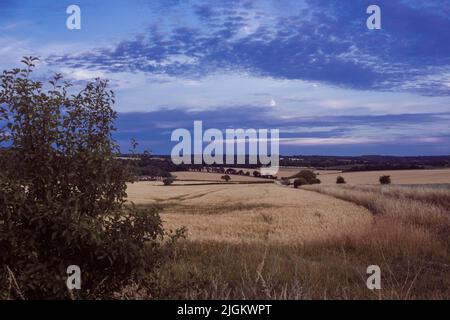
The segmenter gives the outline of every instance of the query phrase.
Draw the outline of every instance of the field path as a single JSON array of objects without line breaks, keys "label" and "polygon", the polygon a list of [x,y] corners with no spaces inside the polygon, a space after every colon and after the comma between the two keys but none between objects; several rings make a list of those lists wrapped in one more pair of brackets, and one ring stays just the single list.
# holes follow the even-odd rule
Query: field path
[{"label": "field path", "polygon": [[282,188],[273,184],[249,185],[176,186],[161,186],[160,183],[140,182],[128,186],[129,200],[137,204],[148,204],[156,202],[164,207],[162,215],[166,227],[172,229],[184,226],[188,227],[188,239],[196,241],[214,241],[235,243],[248,242],[282,243],[287,244],[301,244],[306,242],[329,239],[337,236],[341,236],[371,226],[373,219],[372,214],[364,208],[351,203],[311,191],[289,188]]}]

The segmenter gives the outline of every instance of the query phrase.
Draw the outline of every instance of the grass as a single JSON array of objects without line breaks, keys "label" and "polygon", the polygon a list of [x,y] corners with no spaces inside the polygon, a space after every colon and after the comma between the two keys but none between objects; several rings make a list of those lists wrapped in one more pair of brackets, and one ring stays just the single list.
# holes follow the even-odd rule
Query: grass
[{"label": "grass", "polygon": [[[175,253],[162,264],[153,287],[144,292],[132,291],[131,298],[180,299],[450,299],[450,217],[447,200],[450,190],[423,187],[419,188],[367,186],[310,186],[297,190],[269,185],[247,186],[245,190],[233,186],[217,190],[213,193],[178,202],[184,207],[169,207],[164,210],[163,217],[170,226],[187,225],[190,232],[187,239],[176,244]],[[366,268],[374,264],[380,266],[382,273],[382,289],[373,291],[366,288]],[[369,210],[373,217],[368,220],[363,210]],[[193,208],[202,209],[206,209],[192,213]],[[266,203],[272,207],[257,206]],[[201,189],[192,194],[202,194]],[[244,202],[245,195],[251,200]]]},{"label": "grass", "polygon": [[389,222],[397,226],[407,226],[414,227],[428,233],[432,236],[438,237],[449,245],[450,227],[450,190],[443,189],[423,188],[412,188],[389,186],[385,187],[379,186],[343,186],[339,187],[335,186],[311,186],[306,189],[316,191],[358,204],[365,207],[375,214],[380,215]]},{"label": "grass", "polygon": [[[448,297],[448,281],[442,281],[446,271],[446,266],[430,264],[425,258],[430,258],[427,254],[416,253],[414,260],[409,253],[388,250],[384,243],[376,246],[356,244],[350,240],[341,239],[340,241],[311,244],[304,246],[264,246],[252,244],[227,244],[210,242],[206,243],[185,242],[179,246],[179,253],[161,269],[154,297],[167,299],[362,299],[387,299],[442,298]],[[381,291],[369,291],[366,286],[366,268],[375,262],[380,266],[383,273]]]}]

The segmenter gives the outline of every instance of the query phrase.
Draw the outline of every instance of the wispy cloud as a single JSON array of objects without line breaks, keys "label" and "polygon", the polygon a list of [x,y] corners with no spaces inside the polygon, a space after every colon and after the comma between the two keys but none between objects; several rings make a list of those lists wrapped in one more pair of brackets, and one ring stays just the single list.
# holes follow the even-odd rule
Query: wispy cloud
[{"label": "wispy cloud", "polygon": [[[293,6],[293,10],[273,10],[273,2],[234,2],[218,3],[204,2],[191,6],[185,14],[189,17],[183,25],[165,25],[155,24],[144,33],[131,40],[122,41],[115,47],[74,55],[53,56],[48,59],[52,62],[72,66],[81,64],[89,68],[102,68],[117,72],[136,71],[194,77],[226,70],[241,70],[257,75],[285,79],[298,79],[321,82],[350,88],[392,91],[406,90],[428,95],[449,95],[450,45],[447,36],[450,25],[450,18],[432,6],[417,1],[409,2],[380,0],[379,4],[383,9],[383,31],[369,31],[365,26],[365,10],[370,1],[345,1],[307,1],[307,7],[302,3]],[[175,7],[172,16],[177,16]]]},{"label": "wispy cloud", "polygon": [[[16,66],[22,55],[38,55],[42,60],[41,73],[60,72],[77,84],[98,77],[108,78],[117,95],[117,109],[120,113],[117,137],[125,149],[128,138],[135,137],[150,148],[167,152],[171,129],[191,126],[193,120],[202,120],[210,127],[225,129],[229,127],[280,128],[284,150],[296,153],[298,149],[315,153],[415,153],[449,153],[450,75],[450,42],[447,37],[450,26],[450,3],[436,0],[425,1],[413,0],[380,0],[376,2],[382,9],[382,30],[369,31],[366,27],[366,9],[373,1],[330,0],[241,1],[233,0],[151,1],[129,0],[125,11],[121,2],[97,2],[79,0],[83,13],[83,31],[69,33],[64,26],[65,12],[63,4],[47,0],[22,2],[3,0],[0,9],[0,68]],[[32,32],[27,24],[33,22]]]},{"label": "wispy cloud", "polygon": [[[400,154],[407,149],[410,154],[450,153],[450,114],[415,114],[372,116],[337,116],[300,118],[286,118],[273,116],[269,107],[263,109],[247,107],[210,111],[185,112],[178,110],[163,110],[147,113],[126,113],[119,116],[117,137],[125,147],[132,137],[140,137],[145,141],[165,140],[169,141],[172,130],[179,128],[184,128],[192,131],[194,120],[202,120],[204,129],[217,128],[224,132],[228,128],[262,128],[271,129],[282,128],[280,132],[282,151],[286,153],[306,153],[311,150],[321,154],[332,154],[338,152],[342,154],[361,154],[361,147],[367,147],[375,153],[381,153],[385,150],[393,149],[387,153]],[[163,146],[157,146],[156,151],[161,153],[170,152],[171,145],[167,143]],[[245,118],[250,110],[258,115],[252,118]],[[344,151],[337,151],[343,147],[349,147]],[[394,146],[401,146],[396,152]]]}]

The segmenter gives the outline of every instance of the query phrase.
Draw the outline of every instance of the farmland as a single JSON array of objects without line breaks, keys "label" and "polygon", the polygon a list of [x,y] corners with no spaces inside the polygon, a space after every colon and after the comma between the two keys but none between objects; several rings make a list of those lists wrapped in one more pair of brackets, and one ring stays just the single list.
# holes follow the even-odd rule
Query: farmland
[{"label": "farmland", "polygon": [[363,184],[378,184],[378,178],[383,175],[389,175],[391,178],[393,183],[398,184],[437,184],[450,183],[450,169],[432,169],[428,170],[424,169],[425,170],[392,170],[380,171],[358,172],[346,172],[342,173],[336,172],[329,172],[323,171],[319,172],[319,177],[323,184],[336,184],[336,177],[340,175],[344,177],[348,184],[358,185]]},{"label": "farmland", "polygon": [[307,191],[300,192],[291,188],[283,188],[274,184],[252,185],[175,186],[166,187],[152,183],[142,182],[129,186],[129,199],[137,204],[156,203],[165,208],[162,217],[166,222],[167,227],[173,229],[183,226],[187,227],[189,231],[188,236],[191,241],[215,241],[231,243],[266,243],[301,244],[305,242],[324,239],[330,235],[342,235],[356,228],[364,228],[370,225],[372,217],[368,210],[347,202],[313,192]]},{"label": "farmland", "polygon": [[[315,170],[323,184],[335,184],[337,176],[343,176],[348,184],[358,185],[365,184],[379,184],[378,178],[383,175],[390,175],[394,184],[437,184],[450,183],[450,169],[447,168],[443,169],[429,169],[407,170],[387,170],[373,171],[351,172],[343,172],[339,170]],[[277,175],[279,178],[284,177],[290,177],[300,170],[297,168],[285,168],[281,167]]]},{"label": "farmland", "polygon": [[[217,181],[215,185],[184,185],[188,181],[176,181],[172,186],[163,186],[161,182],[140,182],[128,186],[128,200],[139,206],[158,206],[167,229],[188,228],[186,239],[176,243],[176,255],[167,260],[159,272],[158,281],[151,296],[155,298],[174,299],[328,299],[379,299],[450,298],[450,283],[446,275],[450,270],[450,245],[449,241],[450,219],[448,203],[450,190],[424,187],[376,186],[379,175],[390,174],[394,182],[410,184],[409,171],[344,173],[348,186],[335,186],[336,172],[319,172],[324,184],[296,189],[275,184],[244,184],[264,179],[232,175],[232,179],[243,184],[229,184],[220,181],[220,175],[200,172],[175,173],[180,180]],[[416,183],[431,184],[446,181],[450,170],[418,170],[413,172]],[[365,283],[367,266],[377,264],[383,271],[383,289],[378,291],[368,290]],[[133,293],[134,298],[148,298],[148,294]],[[291,171],[282,171],[279,176],[289,176]]]}]

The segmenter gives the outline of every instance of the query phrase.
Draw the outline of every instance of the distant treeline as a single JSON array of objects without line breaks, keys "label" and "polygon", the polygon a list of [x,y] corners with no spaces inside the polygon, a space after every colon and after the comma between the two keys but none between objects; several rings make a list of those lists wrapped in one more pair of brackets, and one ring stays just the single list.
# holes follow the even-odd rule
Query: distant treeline
[{"label": "distant treeline", "polygon": [[[367,156],[346,157],[338,156],[280,156],[280,166],[299,167],[309,167],[317,169],[337,170],[341,170],[345,172],[364,171],[391,170],[408,170],[438,168],[446,168],[450,167],[450,156],[427,156],[405,157],[383,156]],[[175,165],[171,160],[170,156],[164,155],[134,154],[135,155],[123,154],[120,158],[126,163],[132,163],[136,170],[136,174],[141,177],[147,177],[151,179],[165,178],[170,176],[170,172],[185,171],[203,171],[209,168],[214,169],[214,172],[220,172],[224,173],[227,168],[232,168],[249,169],[251,176],[257,168],[261,168],[261,163],[254,164],[240,164],[236,165],[222,164],[215,164],[211,166],[204,163],[195,165],[187,164]],[[246,163],[250,160],[246,156]]]},{"label": "distant treeline", "polygon": [[387,170],[396,170],[417,169],[446,167],[450,167],[450,156],[425,156],[403,157],[390,156],[368,155],[366,156],[354,156],[350,157],[336,156],[295,156],[283,157],[279,163],[283,166],[313,167],[317,169],[331,169],[347,171]]}]

